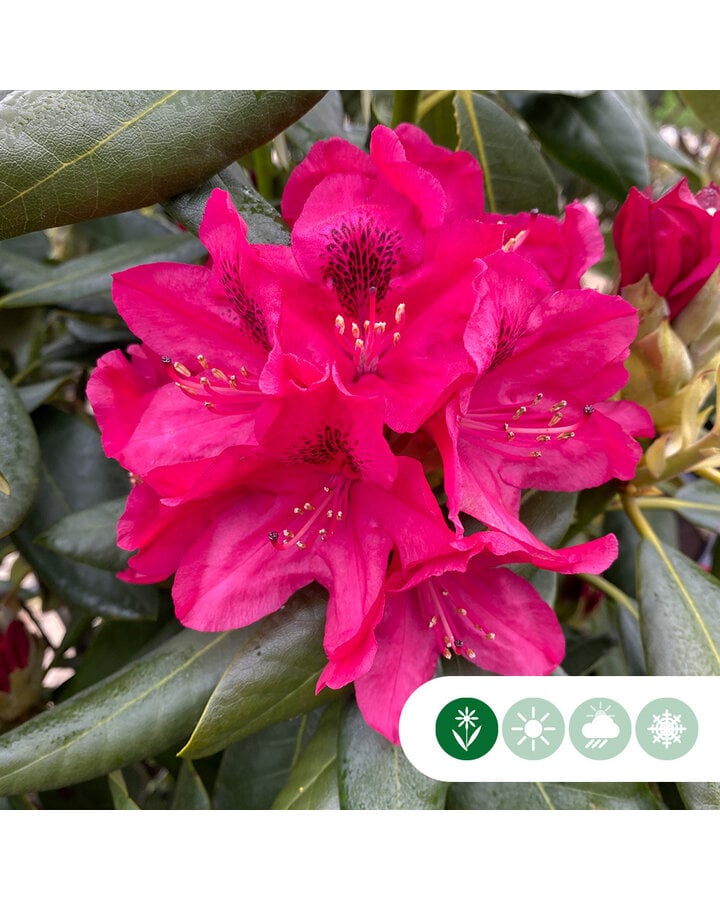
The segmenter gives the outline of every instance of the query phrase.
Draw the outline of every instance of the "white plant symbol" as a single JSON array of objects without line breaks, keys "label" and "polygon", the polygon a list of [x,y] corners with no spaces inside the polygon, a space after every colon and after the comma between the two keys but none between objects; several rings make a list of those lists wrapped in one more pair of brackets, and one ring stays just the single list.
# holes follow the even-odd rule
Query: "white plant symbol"
[{"label": "white plant symbol", "polygon": [[471,712],[466,705],[464,712],[458,708],[458,715],[455,717],[461,728],[464,726],[464,738],[456,731],[452,729],[453,734],[460,747],[467,752],[469,748],[476,739],[481,731],[482,725],[479,725],[470,735],[470,729],[474,727],[478,720],[475,708]]}]

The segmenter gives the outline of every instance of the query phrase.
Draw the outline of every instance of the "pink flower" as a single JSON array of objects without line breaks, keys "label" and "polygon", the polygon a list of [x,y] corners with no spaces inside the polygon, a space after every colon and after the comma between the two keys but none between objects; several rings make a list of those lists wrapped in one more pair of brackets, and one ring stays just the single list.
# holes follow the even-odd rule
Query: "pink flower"
[{"label": "pink flower", "polygon": [[375,401],[346,396],[329,378],[309,388],[289,388],[285,397],[264,408],[258,424],[258,447],[227,449],[208,465],[183,466],[177,483],[185,492],[163,497],[147,484],[135,486],[120,525],[120,546],[138,550],[123,577],[135,582],[156,581],[176,572],[173,590],[177,616],[184,625],[204,632],[242,627],[280,608],[296,590],[316,580],[330,591],[325,640],[327,654],[340,653],[350,658],[351,672],[361,669],[372,646],[352,648],[362,624],[382,611],[377,605],[392,550],[408,563],[429,552],[442,516],[417,460],[394,456],[383,436],[381,406]]},{"label": "pink flower", "polygon": [[520,488],[570,491],[595,486],[614,478],[631,480],[642,450],[633,436],[653,433],[649,417],[643,409],[629,402],[608,400],[624,385],[627,375],[623,362],[637,327],[637,313],[623,300],[588,290],[551,291],[536,268],[510,252],[487,256],[476,282],[479,300],[466,332],[466,345],[481,373],[473,385],[462,389],[428,426],[438,443],[443,457],[450,515],[459,527],[459,511],[465,511],[489,525],[525,540],[529,535],[517,520]]},{"label": "pink flower", "polygon": [[597,218],[582,204],[576,200],[566,206],[562,219],[533,212],[523,212],[513,215],[485,214],[483,220],[503,226],[503,245],[506,250],[511,250],[531,262],[543,272],[552,286],[557,289],[580,288],[580,278],[604,256],[604,243]]},{"label": "pink flower", "polygon": [[720,263],[720,218],[716,213],[720,192],[716,185],[711,185],[694,196],[688,187],[686,179],[682,179],[669,192],[653,202],[649,188],[642,192],[633,187],[618,213],[612,230],[620,267],[620,288],[639,282],[647,273],[655,291],[668,302],[671,320],[690,302]]},{"label": "pink flower", "polygon": [[[545,563],[508,538],[484,532],[445,546],[444,550],[412,566],[395,570],[387,580],[383,618],[374,630],[378,648],[368,671],[355,680],[356,699],[366,721],[391,741],[399,742],[398,723],[403,704],[415,689],[433,677],[440,657],[460,656],[479,667],[505,675],[540,675],[549,673],[562,662],[565,647],[563,635],[554,612],[527,581],[502,566],[509,562]],[[589,544],[586,563],[606,566],[610,560],[605,550]],[[563,568],[557,560],[555,565],[544,567]]]},{"label": "pink flower", "polygon": [[282,211],[292,226],[292,250],[282,249],[274,257],[284,296],[279,338],[285,351],[306,357],[318,367],[334,366],[347,393],[384,399],[386,423],[397,432],[413,431],[441,404],[455,383],[474,374],[474,367],[462,344],[462,334],[474,301],[471,289],[473,258],[500,247],[502,227],[475,221],[482,210],[482,172],[469,154],[437,148],[417,129],[407,125],[394,132],[379,125],[373,132],[369,157],[337,138],[317,145],[291,175],[283,198]]},{"label": "pink flower", "polygon": [[[279,389],[276,364],[272,381],[263,382],[263,373],[271,352],[281,355],[275,338],[280,306],[280,288],[262,258],[262,248],[247,243],[246,228],[224,192],[215,190],[208,201],[200,234],[212,257],[208,266],[162,263],[143,265],[114,275],[113,298],[119,312],[143,345],[129,349],[129,359],[119,350],[102,356],[88,386],[88,395],[100,427],[106,452],[135,474],[148,479],[154,469],[216,457],[226,447],[254,443],[255,414],[264,400]],[[318,377],[317,373],[297,364],[295,377]]]}]

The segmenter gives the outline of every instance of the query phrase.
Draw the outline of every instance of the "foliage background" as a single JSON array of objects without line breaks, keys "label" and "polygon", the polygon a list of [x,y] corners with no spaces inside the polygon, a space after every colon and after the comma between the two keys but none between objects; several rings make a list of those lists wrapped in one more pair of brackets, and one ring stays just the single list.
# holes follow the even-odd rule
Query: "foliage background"
[{"label": "foliage background", "polygon": [[[684,174],[694,189],[719,175],[718,92],[690,91],[178,91],[52,91],[0,97],[0,291],[0,407],[4,424],[0,440],[0,469],[12,489],[2,514],[3,601],[34,627],[52,627],[45,696],[37,715],[0,737],[0,808],[328,809],[535,809],[607,809],[718,808],[720,788],[713,784],[484,785],[443,785],[419,775],[396,749],[365,726],[349,694],[314,697],[314,684],[322,667],[323,596],[310,590],[255,627],[220,636],[183,631],[173,618],[168,586],[137,588],[114,579],[124,560],[115,545],[115,525],[129,487],[124,473],[104,456],[83,394],[97,356],[133,340],[111,304],[110,273],[156,259],[200,262],[204,251],[195,236],[205,200],[215,185],[230,190],[256,241],[287,241],[276,207],[288,174],[316,140],[338,134],[364,147],[373,124],[415,120],[439,143],[472,151],[483,165],[489,207],[502,213],[535,208],[554,214],[576,196],[591,204],[608,236],[606,258],[594,274],[598,285],[611,287],[615,264],[610,232],[613,217],[632,184],[663,191]],[[613,501],[615,486],[576,495],[529,493],[523,506],[524,521],[545,541],[557,546],[583,532],[616,531],[622,555],[594,596],[580,580],[539,574],[535,585],[554,603],[567,631],[567,674],[693,674],[707,650],[705,632],[720,644],[720,584],[696,562],[719,574],[714,535],[720,525],[720,490],[688,486],[680,512],[658,507],[649,518],[671,554],[668,568],[648,541],[641,542],[624,512]],[[701,612],[701,623],[688,613],[688,595]],[[647,597],[662,598],[662,606],[643,607]],[[710,671],[719,674],[718,658],[710,658]]]}]

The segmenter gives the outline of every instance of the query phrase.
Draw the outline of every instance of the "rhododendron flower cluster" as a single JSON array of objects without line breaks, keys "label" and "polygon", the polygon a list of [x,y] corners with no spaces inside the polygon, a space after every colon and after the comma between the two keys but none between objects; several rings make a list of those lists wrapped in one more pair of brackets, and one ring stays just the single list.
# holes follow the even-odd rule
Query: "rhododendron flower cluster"
[{"label": "rhododendron flower cluster", "polygon": [[[176,615],[189,628],[211,631],[243,627],[280,608],[295,591],[316,580],[329,592],[324,645],[328,661],[317,690],[355,683],[357,701],[368,723],[397,742],[399,713],[410,692],[434,674],[439,658],[457,655],[490,671],[507,674],[547,674],[564,658],[564,638],[554,613],[529,583],[506,566],[520,561],[563,573],[604,571],[618,550],[613,535],[555,551],[544,544],[519,521],[522,489],[576,490],[632,477],[641,451],[635,437],[653,432],[646,412],[631,402],[612,399],[626,382],[624,360],[637,329],[637,313],[624,300],[581,287],[581,277],[603,252],[596,219],[579,202],[568,205],[562,220],[533,211],[504,217],[484,211],[482,171],[471,155],[438,147],[414,125],[374,129],[368,155],[340,138],[319,143],[290,175],[281,210],[292,232],[289,246],[249,244],[245,223],[222,191],[211,194],[199,234],[210,255],[206,266],[156,262],[114,276],[113,300],[141,344],[103,356],[87,388],[108,452],[132,473],[133,487],[119,527],[119,546],[135,552],[120,577],[139,584],[173,578]],[[464,534],[468,517],[480,523]]]}]

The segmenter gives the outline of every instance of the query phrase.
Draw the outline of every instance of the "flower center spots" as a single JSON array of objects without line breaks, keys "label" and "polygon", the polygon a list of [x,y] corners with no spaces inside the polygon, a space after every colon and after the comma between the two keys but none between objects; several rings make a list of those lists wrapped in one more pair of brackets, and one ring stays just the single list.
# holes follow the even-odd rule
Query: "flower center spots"
[{"label": "flower center spots", "polygon": [[503,318],[500,328],[496,346],[495,354],[488,370],[491,370],[499,365],[512,355],[517,343],[524,333],[524,325],[517,320],[509,321]]},{"label": "flower center spots", "polygon": [[398,258],[401,241],[399,232],[393,229],[383,228],[371,220],[360,220],[356,222],[345,222],[340,227],[332,229],[326,248],[327,260],[323,270],[323,277],[336,292],[341,309],[345,315],[358,322],[369,319],[369,296],[372,288],[374,292],[374,301],[380,309],[389,289],[391,277]]},{"label": "flower center spots", "polygon": [[330,476],[316,493],[293,508],[286,522],[268,533],[268,538],[276,549],[282,551],[294,548],[305,550],[311,548],[316,541],[324,542],[330,539],[346,515],[349,490],[352,481],[340,476]]},{"label": "flower center spots", "polygon": [[474,635],[481,639],[495,640],[495,633],[487,630],[483,625],[472,618],[464,607],[455,605],[449,591],[443,587],[438,578],[433,577],[419,587],[418,592],[422,613],[426,620],[428,628],[434,633],[440,655],[451,660],[453,653],[459,656],[464,655],[472,661],[477,654],[468,643],[468,637]]},{"label": "flower center spots", "polygon": [[242,281],[239,270],[236,263],[224,263],[220,278],[227,297],[230,303],[232,320],[242,331],[267,352],[272,348],[268,337],[265,317],[262,309],[248,292]]},{"label": "flower center spots", "polygon": [[565,400],[546,400],[542,393],[538,393],[534,399],[517,407],[473,408],[465,415],[458,415],[457,420],[465,438],[479,444],[487,441],[502,444],[506,456],[538,458],[543,455],[543,450],[561,446],[565,442],[574,438],[588,416],[595,411],[591,404],[585,404],[581,410],[575,409]]},{"label": "flower center spots", "polygon": [[348,478],[356,478],[361,476],[366,468],[364,463],[357,453],[357,442],[351,439],[347,433],[337,426],[326,425],[320,432],[303,436],[284,456],[285,461],[295,464],[307,463],[314,465],[336,470]]},{"label": "flower center spots", "polygon": [[257,377],[249,373],[245,367],[241,367],[239,376],[234,374],[228,375],[218,367],[211,367],[204,355],[198,354],[197,359],[202,368],[202,372],[195,375],[181,362],[173,362],[169,356],[163,356],[162,361],[167,367],[172,368],[176,386],[193,399],[203,403],[208,410],[224,414],[239,414],[257,405],[262,393],[259,389]]}]

